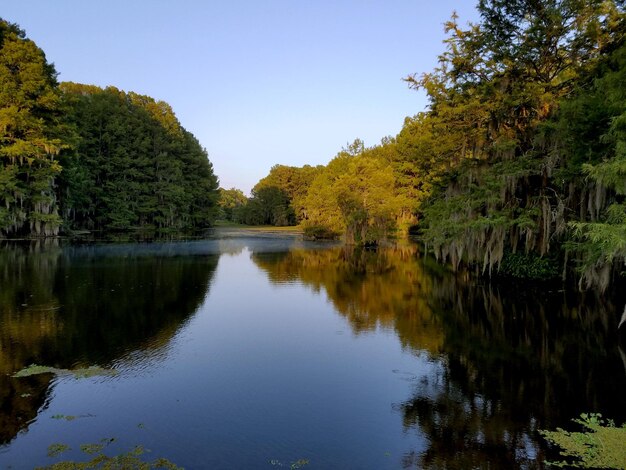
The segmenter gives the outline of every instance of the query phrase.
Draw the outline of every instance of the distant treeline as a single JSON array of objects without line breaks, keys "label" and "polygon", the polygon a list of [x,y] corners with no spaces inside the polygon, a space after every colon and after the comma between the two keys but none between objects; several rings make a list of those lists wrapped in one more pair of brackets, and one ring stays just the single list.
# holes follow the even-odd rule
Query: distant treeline
[{"label": "distant treeline", "polygon": [[410,87],[426,91],[430,102],[428,110],[407,119],[399,133],[368,149],[359,139],[340,152],[325,168],[274,166],[269,175],[256,185],[249,200],[241,202],[229,215],[245,223],[301,224],[310,236],[343,236],[349,243],[370,244],[411,231],[419,234],[427,249],[455,266],[472,266],[483,272],[502,272],[521,277],[546,278],[564,276],[577,270],[585,284],[604,286],[623,273],[626,256],[626,59],[624,3],[618,0],[561,1],[557,0],[478,0],[479,23],[462,26],[455,14],[445,26],[448,36],[436,70],[405,78]]},{"label": "distant treeline", "polygon": [[209,226],[217,212],[218,184],[206,152],[194,137],[181,126],[169,105],[146,96],[121,91],[113,87],[103,89],[93,86],[70,83],[57,84],[55,67],[46,61],[44,52],[15,25],[0,19],[0,237],[47,236],[74,230],[185,229]]}]

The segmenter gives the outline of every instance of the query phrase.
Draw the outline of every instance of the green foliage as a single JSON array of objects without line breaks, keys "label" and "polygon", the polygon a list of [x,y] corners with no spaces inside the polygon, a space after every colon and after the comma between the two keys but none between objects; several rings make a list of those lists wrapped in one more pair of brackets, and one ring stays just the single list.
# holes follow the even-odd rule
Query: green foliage
[{"label": "green foliage", "polygon": [[[407,78],[412,87],[426,89],[432,109],[410,124],[421,130],[408,151],[421,153],[416,162],[432,164],[434,171],[422,166],[427,182],[421,204],[423,241],[441,260],[482,266],[483,272],[500,266],[500,271],[522,276],[551,276],[553,269],[534,262],[559,247],[572,235],[584,242],[569,251],[571,259],[600,270],[622,257],[623,229],[606,226],[610,215],[619,211],[610,204],[620,202],[626,173],[621,160],[625,68],[623,40],[624,13],[619,2],[576,2],[480,0],[478,7],[482,21],[463,30],[454,16],[445,28],[449,34],[439,67],[432,73]],[[606,285],[597,275],[586,275],[590,284]],[[528,258],[518,255],[507,260],[504,255],[519,250]]]},{"label": "green foliage", "polygon": [[571,223],[574,235],[578,239],[583,240],[583,244],[573,245],[580,250],[585,250],[586,254],[586,262],[611,264],[615,259],[626,260],[626,203],[622,204],[614,204],[608,207],[605,212],[605,221],[592,223]]},{"label": "green foliage", "polygon": [[309,188],[313,180],[322,170],[322,166],[314,167],[307,165],[300,167],[296,167],[281,165],[275,165],[271,169],[269,174],[258,182],[252,190],[253,194],[257,194],[261,189],[273,187],[277,188],[285,194],[289,201],[290,210],[295,216],[295,221],[300,222],[307,218],[306,210],[304,203]]},{"label": "green foliage", "polygon": [[247,202],[233,211],[233,220],[239,222],[250,225],[263,225],[286,226],[295,225],[307,219],[308,216],[304,202],[312,182],[316,175],[322,171],[322,167],[313,167],[306,165],[300,168],[282,165],[275,165],[271,169],[269,174],[258,182],[252,190],[252,196]]},{"label": "green foliage", "polygon": [[285,226],[300,223],[311,238],[332,237],[341,233],[349,244],[373,245],[419,224],[424,243],[441,260],[482,267],[483,272],[498,270],[515,276],[550,277],[554,271],[553,260],[565,251],[587,284],[605,287],[626,260],[626,58],[624,4],[616,0],[593,0],[585,2],[478,0],[479,23],[461,27],[455,14],[446,25],[445,48],[434,71],[406,78],[411,87],[425,89],[430,101],[429,110],[407,119],[398,135],[368,149],[359,138],[347,146],[325,167],[275,165],[255,187],[249,199],[235,189],[219,191],[210,161],[196,139],[182,127],[168,104],[135,93],[68,83],[57,86],[55,71],[39,48],[16,26],[0,20],[0,235],[54,235],[62,224],[69,230],[185,229],[209,226],[217,216],[245,224]]},{"label": "green foliage", "polygon": [[283,189],[273,186],[263,186],[252,191],[252,196],[245,205],[239,207],[234,216],[235,221],[250,225],[265,225],[284,226],[295,225],[295,215],[291,206],[289,196]]},{"label": "green foliage", "polygon": [[236,221],[236,215],[241,208],[247,203],[248,199],[241,190],[235,188],[227,189],[219,188],[219,195],[218,204],[220,211],[218,215],[219,219],[233,222]]},{"label": "green foliage", "polygon": [[53,66],[47,62],[43,51],[16,26],[0,19],[0,208],[0,236],[17,236],[30,234],[44,236],[57,234],[61,223],[55,188],[55,180],[61,171],[59,160],[61,153],[69,147],[73,139],[73,133],[63,122],[62,104],[56,80],[56,72]]},{"label": "green foliage", "polygon": [[624,86],[626,82],[626,46],[622,45],[605,58],[594,73],[592,83],[574,98],[563,104],[562,115],[558,121],[559,131],[572,158],[567,161],[567,167],[573,179],[582,189],[580,200],[581,209],[578,217],[570,221],[568,225],[571,235],[566,247],[576,254],[581,278],[588,285],[599,285],[604,288],[610,282],[611,272],[618,272],[616,268],[626,262],[626,94]]},{"label": "green foliage", "polygon": [[454,141],[438,123],[437,118],[427,113],[422,113],[410,118],[406,118],[402,129],[393,141],[388,142],[386,146],[390,148],[391,159],[398,192],[402,199],[401,219],[405,226],[405,232],[409,225],[415,225],[423,203],[431,193],[448,167],[447,155],[452,153],[455,145]]},{"label": "green foliage", "polygon": [[0,236],[48,236],[57,234],[62,224],[68,229],[125,229],[136,228],[181,229],[203,227],[211,224],[216,215],[217,181],[205,151],[194,137],[181,127],[169,105],[135,93],[124,93],[112,87],[103,90],[98,87],[68,83],[58,87],[55,68],[47,62],[44,54],[17,26],[0,19]]},{"label": "green foliage", "polygon": [[561,455],[569,460],[558,462],[549,462],[549,464],[560,467],[591,468],[626,468],[626,424],[618,428],[611,420],[604,420],[600,413],[582,413],[580,419],[572,420],[587,430],[583,432],[571,432],[559,428],[555,431],[541,431],[542,434],[547,441],[561,448]]},{"label": "green foliage", "polygon": [[499,273],[517,278],[537,280],[548,280],[557,278],[560,274],[558,264],[555,259],[548,257],[542,257],[532,253],[515,252],[517,253],[506,252],[504,255],[499,267]]},{"label": "green foliage", "polygon": [[[626,169],[622,160],[626,147],[622,134],[626,128],[624,78],[626,48],[622,46],[625,17],[622,3],[614,1],[575,2],[482,0],[477,3],[481,21],[462,28],[455,14],[446,25],[448,36],[439,66],[431,73],[406,78],[411,87],[424,89],[430,100],[430,109],[406,120],[399,134],[368,150],[359,139],[338,154],[311,182],[300,213],[303,227],[312,238],[341,232],[348,243],[363,244],[377,243],[397,231],[405,232],[418,224],[425,245],[441,260],[481,267],[484,273],[498,271],[518,277],[555,278],[563,244],[574,237],[579,242],[567,244],[569,260],[599,269],[623,259],[622,207]],[[277,166],[258,186],[289,188],[289,167]],[[598,284],[599,276],[595,276],[590,283]]]},{"label": "green foliage", "polygon": [[325,226],[319,225],[305,225],[304,230],[304,234],[305,238],[312,240],[332,240],[340,238],[340,233],[333,231]]},{"label": "green foliage", "polygon": [[351,146],[339,153],[315,179],[312,184],[305,202],[307,219],[303,224],[305,232],[320,232],[322,227],[329,234],[344,233],[346,242],[350,244],[362,245],[375,244],[393,235],[396,227],[396,218],[400,216],[404,201],[396,189],[395,178],[392,165],[385,152],[386,145],[365,149],[361,141],[357,140]]},{"label": "green foliage", "polygon": [[180,125],[169,105],[146,96],[120,91],[113,87],[102,89],[97,87],[64,82],[61,87],[70,112],[68,118],[78,130],[80,137],[77,154],[64,160],[64,171],[60,189],[65,217],[71,229],[129,229],[133,228],[178,229],[198,228],[211,225],[217,213],[217,181],[206,153],[195,138]]}]

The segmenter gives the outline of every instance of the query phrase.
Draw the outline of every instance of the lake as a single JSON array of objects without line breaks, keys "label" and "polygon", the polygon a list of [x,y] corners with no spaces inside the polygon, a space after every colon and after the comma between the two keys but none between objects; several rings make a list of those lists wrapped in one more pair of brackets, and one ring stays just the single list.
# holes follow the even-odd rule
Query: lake
[{"label": "lake", "polygon": [[[543,459],[555,457],[537,432],[541,429],[567,425],[582,412],[596,411],[621,423],[626,421],[626,347],[615,329],[625,302],[624,293],[582,293],[559,286],[484,281],[466,273],[453,274],[420,255],[416,246],[408,244],[371,251],[303,241],[293,235],[267,236],[233,232],[203,240],[151,243],[123,243],[3,242],[0,246],[0,468],[31,468],[66,461],[88,461],[100,452],[110,455],[125,454],[140,446],[145,462],[165,458],[186,469],[293,468],[318,469],[392,469],[543,468]],[[96,366],[115,371],[82,378],[66,373],[12,376],[32,363],[66,370]]]}]

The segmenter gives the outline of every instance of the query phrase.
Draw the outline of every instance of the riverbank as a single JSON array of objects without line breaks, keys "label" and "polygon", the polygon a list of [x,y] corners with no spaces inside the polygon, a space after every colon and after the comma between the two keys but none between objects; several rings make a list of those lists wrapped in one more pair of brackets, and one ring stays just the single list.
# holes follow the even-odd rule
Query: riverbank
[{"label": "riverbank", "polygon": [[286,237],[303,236],[303,229],[299,226],[255,226],[218,221],[211,230],[213,236],[217,236],[221,238],[244,237]]}]

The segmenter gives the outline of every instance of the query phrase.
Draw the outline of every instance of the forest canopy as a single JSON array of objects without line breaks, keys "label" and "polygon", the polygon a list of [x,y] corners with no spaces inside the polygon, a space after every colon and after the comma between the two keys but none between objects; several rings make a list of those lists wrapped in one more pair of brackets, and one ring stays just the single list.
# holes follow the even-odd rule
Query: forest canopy
[{"label": "forest canopy", "polygon": [[194,136],[182,127],[168,104],[136,93],[126,93],[113,87],[102,89],[92,86],[63,82],[60,88],[68,109],[67,120],[77,131],[79,137],[75,152],[62,160],[64,170],[61,180],[61,204],[65,221],[72,228],[97,229],[124,229],[142,227],[161,229],[182,229],[209,226],[215,216],[217,209],[217,181],[206,153]]},{"label": "forest canopy", "polygon": [[69,83],[58,84],[55,67],[47,61],[44,53],[18,26],[0,19],[0,237],[47,236],[74,230],[151,229],[184,229],[210,226],[216,215],[218,182],[206,153],[195,137],[182,127],[168,104],[132,92],[126,93],[113,87],[102,89],[94,86]]},{"label": "forest canopy", "polygon": [[488,274],[498,273],[539,279],[576,276],[585,284],[604,287],[623,272],[626,259],[626,98],[626,57],[624,4],[617,0],[478,0],[479,22],[463,26],[455,13],[445,25],[447,36],[438,66],[433,71],[406,77],[409,87],[425,91],[430,102],[427,110],[407,118],[399,133],[368,149],[359,139],[342,150],[329,164],[317,171],[304,198],[298,194],[299,222],[311,236],[342,237],[350,244],[376,244],[410,232],[418,233],[427,250],[456,268],[466,266]]},{"label": "forest canopy", "polygon": [[57,82],[57,73],[44,54],[17,26],[0,20],[0,236],[53,236],[64,230],[188,229],[208,226],[218,217],[246,224],[301,225],[310,238],[342,238],[351,245],[376,245],[409,233],[418,234],[426,249],[455,268],[463,266],[482,272],[540,279],[577,276],[584,285],[606,286],[623,273],[626,260],[626,58],[624,3],[619,0],[478,0],[479,21],[463,25],[455,13],[445,25],[447,36],[436,69],[404,78],[410,87],[426,92],[429,102],[428,109],[406,119],[397,135],[383,138],[379,144],[367,148],[359,138],[348,144],[325,167],[275,165],[246,198],[238,189],[220,190],[205,150],[180,124],[169,104],[115,88]]}]

